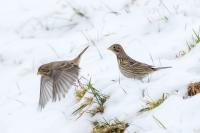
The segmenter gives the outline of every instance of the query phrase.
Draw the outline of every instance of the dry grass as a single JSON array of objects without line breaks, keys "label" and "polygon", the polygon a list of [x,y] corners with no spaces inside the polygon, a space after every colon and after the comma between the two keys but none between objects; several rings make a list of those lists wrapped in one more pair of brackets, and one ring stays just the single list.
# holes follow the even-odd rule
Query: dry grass
[{"label": "dry grass", "polygon": [[116,120],[108,122],[106,120],[103,122],[99,122],[97,121],[93,123],[94,127],[91,133],[124,133],[126,129],[129,125],[129,124],[123,121],[117,120],[116,118]]},{"label": "dry grass", "polygon": [[147,100],[145,101],[146,105],[145,107],[139,110],[140,113],[144,112],[149,111],[157,107],[165,101],[167,97],[164,93],[162,96],[162,97],[156,100]]},{"label": "dry grass", "polygon": [[88,113],[92,115],[93,116],[97,114],[98,113],[103,113],[104,111],[105,106],[104,105],[108,97],[100,92],[100,91],[93,87],[91,81],[87,81],[89,82],[85,84],[79,81],[78,84],[78,88],[75,93],[75,95],[80,104],[78,108],[73,112],[73,115],[79,115],[78,118],[82,116],[84,113]]},{"label": "dry grass", "polygon": [[75,96],[77,101],[80,101],[85,95],[89,89],[87,85],[84,84],[79,81],[78,80],[78,85],[75,92]]},{"label": "dry grass", "polygon": [[188,96],[193,96],[199,93],[200,93],[200,82],[193,82],[195,83],[190,83],[188,86],[187,90],[188,94]]},{"label": "dry grass", "polygon": [[153,116],[152,117],[156,122],[159,126],[166,130],[167,128],[166,127],[157,117]]}]

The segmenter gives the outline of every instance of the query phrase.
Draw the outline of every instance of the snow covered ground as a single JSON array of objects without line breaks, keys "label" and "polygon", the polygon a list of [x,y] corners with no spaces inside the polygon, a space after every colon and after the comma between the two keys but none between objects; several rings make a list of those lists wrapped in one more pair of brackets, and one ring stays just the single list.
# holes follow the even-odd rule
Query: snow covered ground
[{"label": "snow covered ground", "polygon": [[[109,120],[116,118],[129,122],[130,126],[127,128],[126,133],[200,133],[200,95],[185,99],[182,98],[186,95],[186,90],[188,83],[200,80],[200,46],[197,45],[191,52],[180,58],[176,58],[176,54],[187,47],[185,43],[191,41],[194,30],[199,30],[200,22],[200,0],[194,0],[94,0],[31,0],[1,0],[0,4],[0,73],[0,133],[89,133],[92,129],[91,121],[104,119]],[[74,86],[69,92],[66,98],[60,102],[54,103],[49,103],[43,111],[38,111],[38,104],[40,84],[40,78],[37,74],[37,70],[40,65],[52,61],[70,59],[74,57],[88,44],[90,47],[83,57],[81,63],[81,75],[92,79],[95,87],[99,89],[105,94],[110,96],[106,103],[105,113],[91,117],[86,114],[77,120],[72,114],[76,106],[76,102],[74,96]],[[150,78],[150,82],[142,82],[126,78],[121,75],[121,83],[118,84],[119,72],[115,55],[106,49],[113,43],[120,43],[128,54],[135,59],[150,64],[157,66],[171,66],[174,68],[159,71],[152,74]],[[158,107],[151,111],[139,115],[138,112],[145,104],[142,92],[145,92],[146,97],[154,99],[161,97],[163,93],[169,93],[168,99]],[[165,125],[166,129],[163,129],[153,117],[154,116]],[[123,93],[122,87],[127,93]]]}]

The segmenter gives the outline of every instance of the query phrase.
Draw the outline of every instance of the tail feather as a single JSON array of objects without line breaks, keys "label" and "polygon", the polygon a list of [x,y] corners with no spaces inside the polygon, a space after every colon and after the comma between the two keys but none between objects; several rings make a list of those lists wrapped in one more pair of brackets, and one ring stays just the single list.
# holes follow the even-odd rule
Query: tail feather
[{"label": "tail feather", "polygon": [[166,66],[168,67],[162,67],[152,68],[156,70],[164,69],[173,68],[170,66]]},{"label": "tail feather", "polygon": [[80,59],[82,55],[89,47],[88,45],[84,50],[83,48],[83,50],[74,60],[75,63],[78,64],[80,63]]},{"label": "tail feather", "polygon": [[85,51],[90,47],[88,46],[76,57],[79,58],[80,58]]}]

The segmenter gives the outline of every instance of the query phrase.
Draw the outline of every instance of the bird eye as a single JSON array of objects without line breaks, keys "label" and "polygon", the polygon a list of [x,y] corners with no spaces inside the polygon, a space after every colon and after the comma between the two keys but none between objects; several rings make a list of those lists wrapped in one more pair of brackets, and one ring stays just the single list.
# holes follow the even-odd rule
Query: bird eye
[{"label": "bird eye", "polygon": [[114,46],[113,48],[115,49],[117,47]]}]

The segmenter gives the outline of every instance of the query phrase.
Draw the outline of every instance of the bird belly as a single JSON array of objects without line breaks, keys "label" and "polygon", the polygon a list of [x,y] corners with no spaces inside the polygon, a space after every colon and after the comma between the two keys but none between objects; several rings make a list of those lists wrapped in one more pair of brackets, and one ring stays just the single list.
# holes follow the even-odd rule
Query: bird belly
[{"label": "bird belly", "polygon": [[120,71],[125,77],[135,79],[141,80],[147,75],[143,73],[139,73],[129,70],[128,70],[122,67],[120,67]]}]

